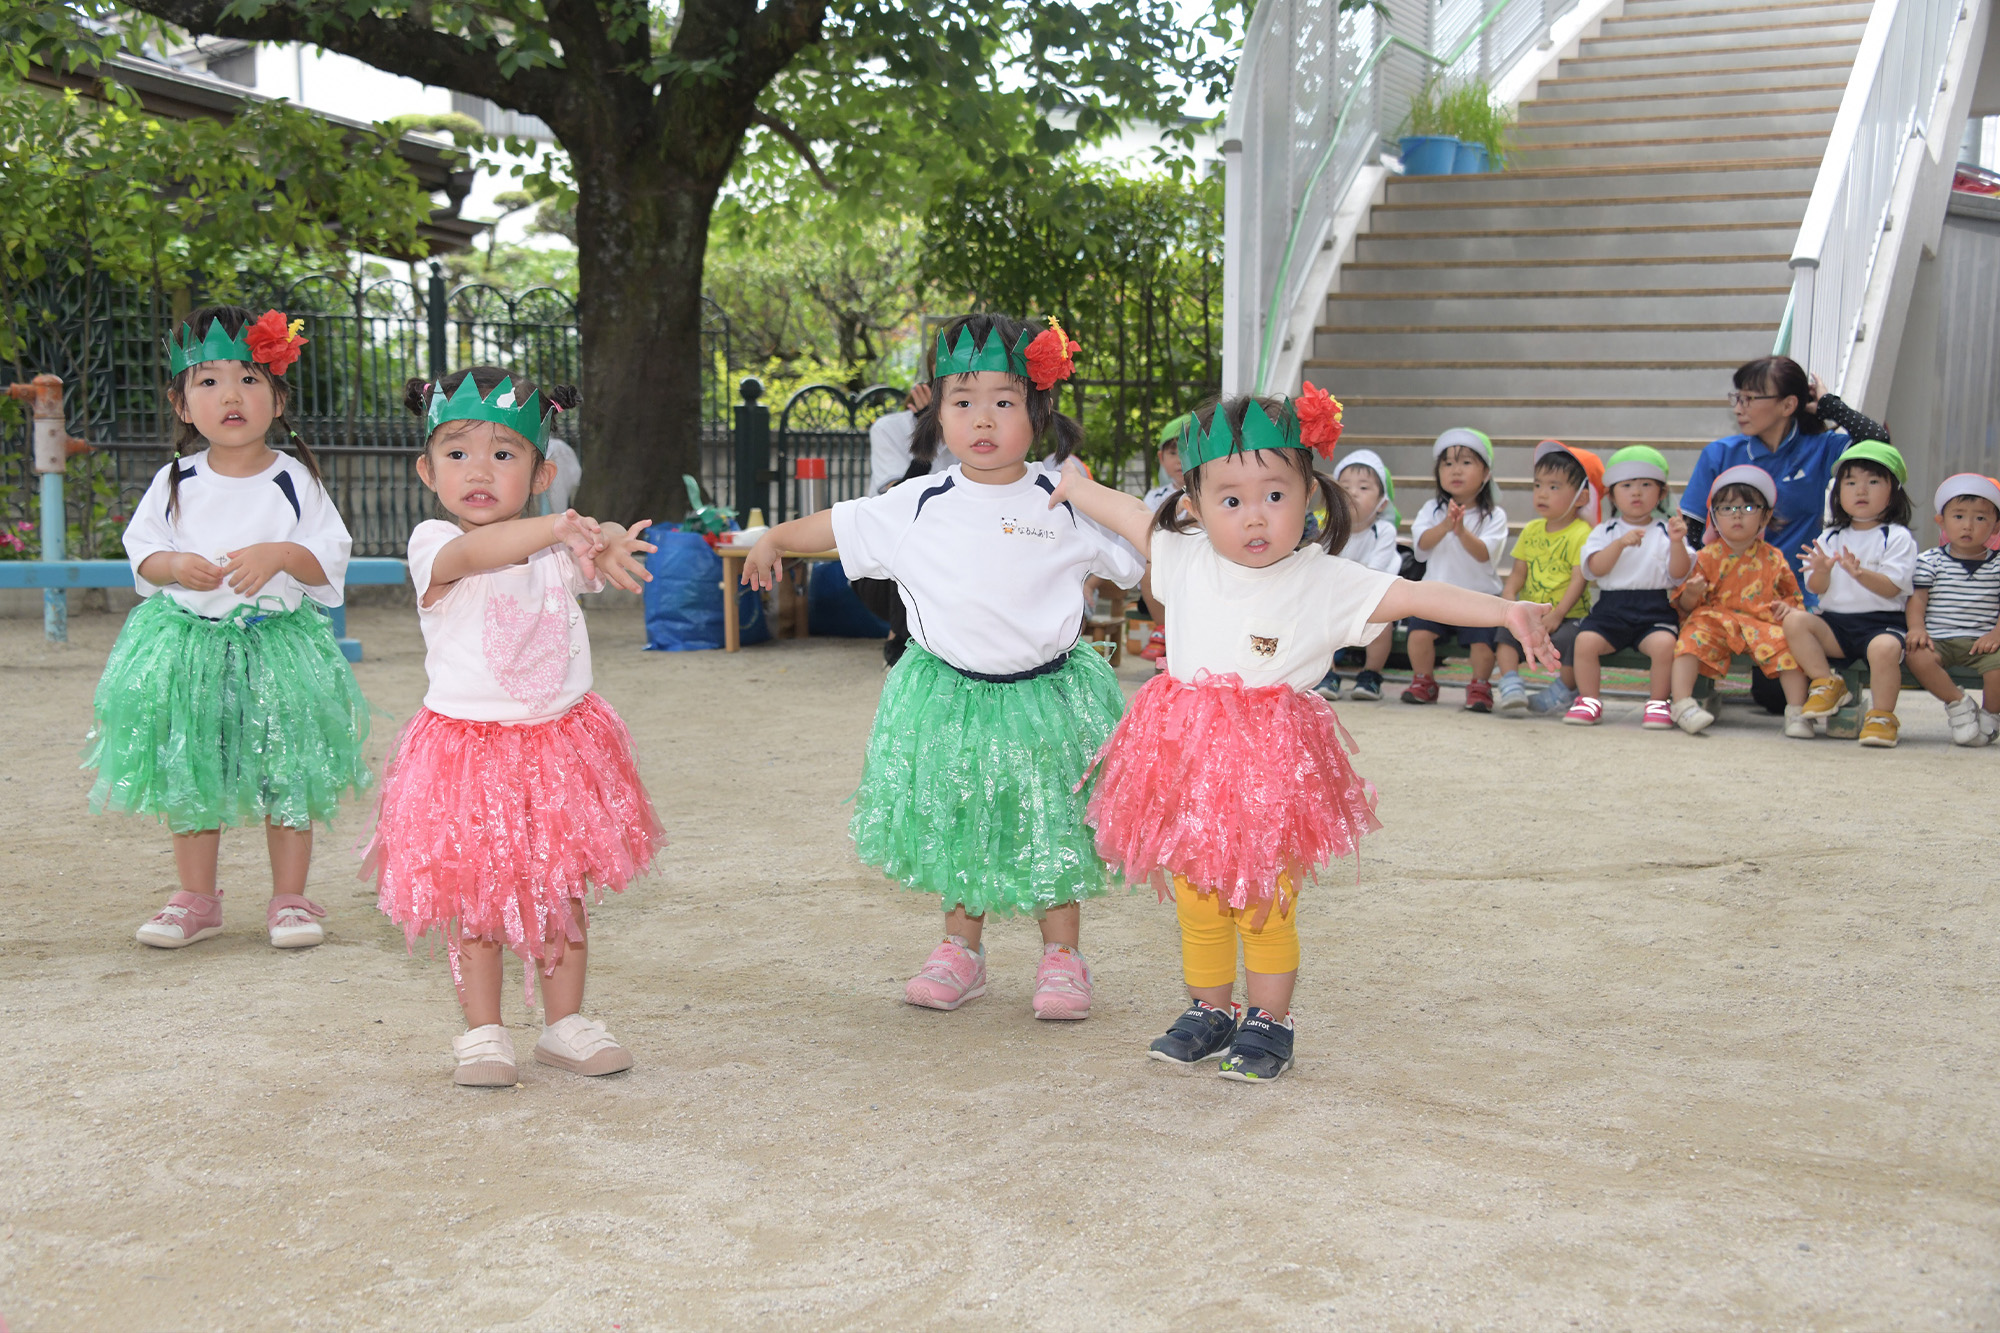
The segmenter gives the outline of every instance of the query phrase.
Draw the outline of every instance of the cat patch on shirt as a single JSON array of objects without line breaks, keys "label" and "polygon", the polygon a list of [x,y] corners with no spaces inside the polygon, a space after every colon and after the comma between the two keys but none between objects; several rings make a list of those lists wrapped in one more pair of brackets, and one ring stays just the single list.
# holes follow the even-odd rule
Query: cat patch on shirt
[{"label": "cat patch on shirt", "polygon": [[1252,651],[1256,656],[1267,659],[1273,658],[1276,654],[1280,640],[1276,637],[1259,636],[1254,634],[1249,636]]}]

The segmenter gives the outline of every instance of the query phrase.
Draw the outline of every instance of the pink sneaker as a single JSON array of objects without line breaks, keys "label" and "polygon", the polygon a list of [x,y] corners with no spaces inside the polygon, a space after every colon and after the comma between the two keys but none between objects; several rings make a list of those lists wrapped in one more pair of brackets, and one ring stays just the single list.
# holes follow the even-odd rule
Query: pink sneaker
[{"label": "pink sneaker", "polygon": [[1642,723],[1643,729],[1669,730],[1674,728],[1675,724],[1668,701],[1655,699],[1648,702],[1645,706]]},{"label": "pink sneaker", "polygon": [[1047,945],[1037,975],[1032,1001],[1034,1016],[1040,1020],[1065,1021],[1083,1020],[1089,1016],[1092,996],[1092,980],[1089,968],[1081,954],[1064,945]]},{"label": "pink sneaker", "polygon": [[314,947],[323,942],[325,933],[316,918],[324,917],[326,911],[301,895],[277,895],[271,899],[267,908],[267,923],[271,946],[283,949]]},{"label": "pink sneaker", "polygon": [[1568,710],[1563,719],[1566,724],[1591,726],[1600,723],[1603,711],[1601,701],[1593,697],[1579,697]]},{"label": "pink sneaker", "polygon": [[966,1002],[982,996],[986,989],[986,969],[983,953],[973,952],[960,937],[949,936],[933,951],[920,971],[906,985],[905,1000],[912,1005],[946,1011],[954,1010]]},{"label": "pink sneaker", "polygon": [[159,948],[180,948],[222,933],[222,907],[220,893],[214,896],[178,891],[171,896],[167,905],[136,932],[137,942]]}]

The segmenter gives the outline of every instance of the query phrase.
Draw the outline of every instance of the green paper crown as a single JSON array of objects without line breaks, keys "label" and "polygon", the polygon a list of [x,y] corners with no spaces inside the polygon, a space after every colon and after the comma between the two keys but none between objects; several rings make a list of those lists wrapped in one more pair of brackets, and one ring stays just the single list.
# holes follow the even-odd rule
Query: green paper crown
[{"label": "green paper crown", "polygon": [[170,374],[179,375],[193,366],[212,361],[229,360],[251,362],[253,358],[244,334],[249,328],[248,324],[234,337],[228,334],[221,318],[212,318],[209,323],[205,336],[197,341],[191,324],[183,323],[168,345]]},{"label": "green paper crown", "polygon": [[1302,448],[1299,421],[1287,399],[1276,423],[1272,421],[1259,404],[1252,402],[1246,406],[1240,431],[1233,431],[1224,410],[1219,408],[1213,413],[1207,431],[1203,430],[1197,418],[1190,417],[1181,439],[1180,451],[1182,467],[1188,470],[1239,452],[1246,453],[1265,449]]},{"label": "green paper crown", "polygon": [[941,379],[949,375],[993,371],[1028,379],[1025,352],[1036,334],[1034,330],[1026,330],[1011,349],[996,329],[990,329],[984,344],[975,346],[970,327],[961,326],[956,344],[948,347],[944,332],[938,334],[934,378]]},{"label": "green paper crown", "polygon": [[507,427],[526,439],[539,451],[545,450],[548,437],[548,421],[538,389],[523,402],[516,404],[512,377],[503,378],[488,396],[482,398],[472,375],[466,374],[456,391],[447,396],[440,383],[433,384],[426,419],[428,433],[449,422],[464,420],[483,420]]}]

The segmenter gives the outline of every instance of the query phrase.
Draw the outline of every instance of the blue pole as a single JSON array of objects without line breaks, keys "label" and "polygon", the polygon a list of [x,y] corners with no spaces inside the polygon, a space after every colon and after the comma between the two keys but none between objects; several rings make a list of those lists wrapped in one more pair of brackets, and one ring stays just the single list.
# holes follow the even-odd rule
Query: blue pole
[{"label": "blue pole", "polygon": [[[64,473],[50,472],[40,476],[40,506],[43,561],[55,562],[65,560],[66,512],[64,494]],[[45,638],[51,643],[65,643],[67,639],[67,593],[63,588],[44,588]]]}]

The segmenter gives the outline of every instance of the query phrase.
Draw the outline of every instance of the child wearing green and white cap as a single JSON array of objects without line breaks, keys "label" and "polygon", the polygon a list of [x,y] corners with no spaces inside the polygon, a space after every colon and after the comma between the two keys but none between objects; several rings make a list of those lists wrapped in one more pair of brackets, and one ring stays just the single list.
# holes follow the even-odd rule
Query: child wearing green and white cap
[{"label": "child wearing green and white cap", "polygon": [[1614,513],[1588,536],[1580,552],[1586,577],[1597,584],[1597,600],[1576,636],[1575,657],[1578,696],[1563,718],[1570,725],[1596,725],[1602,718],[1600,659],[1610,653],[1637,647],[1651,663],[1649,698],[1642,720],[1644,728],[1659,730],[1673,727],[1668,701],[1671,667],[1680,623],[1669,593],[1685,579],[1693,563],[1684,520],[1669,508],[1667,460],[1657,450],[1639,444],[1615,452],[1605,467],[1605,481]]},{"label": "child wearing green and white cap", "polygon": [[[1446,430],[1433,445],[1436,496],[1420,509],[1412,522],[1415,558],[1425,565],[1424,581],[1448,584],[1492,596],[1501,594],[1503,583],[1497,569],[1508,542],[1507,514],[1498,502],[1491,475],[1492,444],[1481,431],[1462,427]],[[1490,627],[1455,626],[1413,617],[1407,621],[1406,648],[1413,671],[1412,685],[1401,694],[1404,703],[1432,704],[1440,697],[1434,674],[1437,640],[1451,634],[1471,653],[1472,679],[1466,688],[1466,710],[1491,713],[1493,704],[1491,677],[1496,659],[1497,630]]]},{"label": "child wearing green and white cap", "polygon": [[1837,460],[1828,503],[1828,522],[1820,537],[1801,552],[1805,589],[1819,597],[1818,614],[1802,609],[1787,617],[1784,626],[1791,649],[1811,684],[1801,715],[1809,719],[1830,716],[1847,702],[1851,691],[1830,665],[1831,658],[1869,663],[1871,702],[1858,741],[1865,748],[1893,748],[1898,740],[1896,712],[1907,627],[1905,611],[1918,558],[1918,544],[1908,528],[1913,508],[1903,487],[1908,474],[1901,454],[1885,442],[1869,440],[1850,445]]},{"label": "child wearing green and white cap", "polygon": [[[1908,663],[1912,674],[1935,696],[1945,702],[1954,743],[1967,746],[1991,743],[2000,727],[2000,633],[2000,554],[1986,545],[2000,527],[2000,486],[1986,476],[1964,472],[1948,478],[1938,487],[1935,497],[1942,545],[1920,555],[1913,577],[1914,590],[1906,607]],[[1959,667],[1978,671],[1983,677],[1983,709],[1959,688],[1948,672]]]}]

